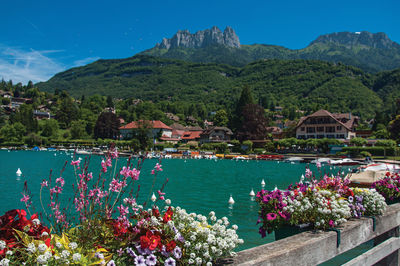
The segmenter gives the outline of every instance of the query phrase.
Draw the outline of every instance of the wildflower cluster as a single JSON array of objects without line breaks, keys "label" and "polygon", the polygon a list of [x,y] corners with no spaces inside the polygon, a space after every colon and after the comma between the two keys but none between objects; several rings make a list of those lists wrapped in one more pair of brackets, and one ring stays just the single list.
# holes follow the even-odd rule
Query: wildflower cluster
[{"label": "wildflower cluster", "polygon": [[[171,200],[165,198],[164,188],[168,181],[168,177],[159,189],[154,188],[158,174],[163,171],[161,163],[157,163],[149,173],[153,179],[148,200],[138,204],[139,184],[134,194],[134,183],[139,180],[143,160],[139,160],[137,167],[133,167],[129,158],[127,165],[117,170],[118,151],[113,150],[101,161],[99,178],[93,178],[93,174],[89,170],[89,159],[66,162],[59,176],[54,180],[51,175],[41,183],[40,200],[45,216],[50,222],[51,230],[40,222],[37,215],[33,215],[28,220],[26,210],[16,210],[10,211],[0,218],[0,265],[16,264],[45,265],[151,265],[211,265],[220,258],[234,255],[233,249],[243,242],[236,233],[237,225],[230,226],[227,218],[218,219],[212,211],[208,217],[192,213],[188,215],[184,209],[171,206]],[[61,207],[63,192],[68,179],[62,178],[65,167],[70,166],[74,168],[75,174],[74,196],[70,207]],[[22,199],[28,209],[32,206],[31,195],[25,187]],[[43,205],[42,196],[47,190],[50,201],[46,209]]]},{"label": "wildflower cluster", "polygon": [[377,191],[388,201],[395,201],[400,199],[400,175],[397,173],[393,173],[387,172],[384,178],[381,179],[375,182],[371,185],[371,188],[373,188]]},{"label": "wildflower cluster", "polygon": [[[323,230],[336,227],[345,222],[350,218],[358,218],[367,215],[379,215],[383,213],[386,207],[385,199],[374,189],[349,188],[349,181],[340,177],[331,177],[325,176],[319,181],[313,179],[303,184],[302,182],[290,185],[286,191],[281,191],[277,189],[273,191],[262,190],[257,193],[256,199],[260,206],[258,223],[262,224],[258,232],[264,237],[269,233],[287,225],[291,226],[295,225],[308,224],[311,228]],[[308,168],[305,173],[308,178],[312,178],[312,174]]]}]

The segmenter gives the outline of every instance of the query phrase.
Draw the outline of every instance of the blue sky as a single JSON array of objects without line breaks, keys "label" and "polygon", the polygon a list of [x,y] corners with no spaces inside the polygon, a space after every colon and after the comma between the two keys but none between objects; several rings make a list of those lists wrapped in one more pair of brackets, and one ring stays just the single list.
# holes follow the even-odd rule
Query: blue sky
[{"label": "blue sky", "polygon": [[59,72],[75,66],[85,65],[98,59],[125,58],[152,47],[164,37],[170,38],[179,29],[187,29],[193,33],[216,25],[222,30],[227,26],[233,27],[243,44],[259,43],[280,45],[293,49],[303,48],[320,35],[339,31],[356,31],[385,32],[394,41],[400,43],[400,20],[398,16],[400,9],[400,0],[330,1],[267,0],[261,1],[248,0],[246,1],[226,0],[202,1],[157,1],[115,0],[111,1],[59,0],[14,0],[2,2],[2,13],[0,17],[0,78],[26,83],[29,79],[35,82],[46,80]]}]

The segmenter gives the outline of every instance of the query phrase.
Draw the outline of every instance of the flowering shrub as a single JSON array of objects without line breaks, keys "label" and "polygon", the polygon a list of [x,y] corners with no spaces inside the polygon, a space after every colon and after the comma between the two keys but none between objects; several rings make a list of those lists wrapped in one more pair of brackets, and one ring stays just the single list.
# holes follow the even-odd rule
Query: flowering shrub
[{"label": "flowering shrub", "polygon": [[[354,189],[349,187],[349,180],[338,177],[332,177],[324,176],[320,181],[316,180],[311,171],[307,168],[305,177],[311,180],[303,184],[303,179],[298,183],[289,186],[287,190],[283,192],[279,190],[269,191],[262,190],[256,194],[260,207],[258,223],[262,223],[259,232],[263,238],[267,234],[287,225],[298,225],[307,224],[314,229],[327,229],[336,227],[345,222],[351,217],[358,218],[365,215],[379,215],[383,213],[386,207],[383,197],[374,189]],[[377,182],[377,187],[381,188],[380,183]],[[390,178],[397,180],[398,176]],[[396,181],[389,181],[393,183]]]},{"label": "flowering shrub", "polygon": [[391,201],[396,200],[400,198],[400,178],[399,174],[387,172],[385,177],[384,178],[377,181],[372,184],[371,187],[372,188],[376,189],[386,200],[390,200]]},{"label": "flowering shrub", "polygon": [[[363,210],[362,215],[370,216],[381,215],[385,210],[387,206],[385,200],[385,198],[374,189],[358,188],[353,189],[356,199],[358,196],[358,201],[360,201],[360,197],[361,198]],[[356,217],[358,216],[352,215]],[[350,198],[349,201],[351,200]]]},{"label": "flowering shrub", "polygon": [[[233,249],[243,242],[236,233],[237,225],[228,228],[229,224],[228,218],[217,219],[212,211],[208,217],[195,214],[187,214],[184,209],[172,207],[170,199],[165,199],[164,187],[168,181],[166,178],[160,189],[154,195],[154,185],[158,175],[163,169],[158,162],[150,173],[154,178],[147,200],[141,204],[137,203],[140,186],[135,190],[135,182],[139,180],[143,160],[139,160],[137,167],[133,167],[129,158],[127,165],[117,170],[118,151],[112,150],[101,163],[101,172],[96,179],[89,170],[89,158],[83,162],[74,159],[70,164],[74,169],[75,173],[74,197],[70,206],[63,207],[61,198],[67,181],[62,177],[66,164],[58,177],[54,179],[51,175],[41,183],[40,200],[45,216],[50,222],[53,235],[33,214],[28,221],[25,210],[13,210],[0,217],[0,265],[17,264],[58,265],[62,264],[89,265],[174,265],[201,264],[212,265],[217,259],[234,255]],[[25,184],[22,200],[28,209],[32,206],[31,196]],[[47,191],[50,201],[46,209],[42,197]]]}]

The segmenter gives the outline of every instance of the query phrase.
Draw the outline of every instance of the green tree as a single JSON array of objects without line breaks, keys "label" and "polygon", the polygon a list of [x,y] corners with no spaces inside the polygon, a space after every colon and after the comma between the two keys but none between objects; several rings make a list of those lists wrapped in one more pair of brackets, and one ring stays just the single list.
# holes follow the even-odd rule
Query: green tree
[{"label": "green tree", "polygon": [[397,115],[394,120],[390,121],[389,126],[389,131],[392,139],[400,139],[400,115]]},{"label": "green tree", "polygon": [[86,122],[82,120],[77,120],[79,121],[72,121],[70,130],[72,139],[79,139],[83,138],[86,134],[86,128],[85,130],[86,124]]},{"label": "green tree", "polygon": [[96,122],[96,124],[94,128],[94,137],[95,139],[100,138],[117,139],[119,135],[119,127],[120,125],[119,120],[115,114],[111,112],[104,112],[99,115],[99,116]]},{"label": "green tree", "polygon": [[240,127],[237,132],[237,136],[240,141],[247,140],[262,140],[266,138],[267,132],[268,122],[264,114],[265,113],[264,109],[260,106],[256,104],[247,104],[243,109],[242,115],[243,119]]},{"label": "green tree", "polygon": [[53,119],[47,119],[49,120],[45,120],[42,131],[41,135],[47,137],[52,137],[57,136],[59,130],[59,126],[57,120]]},{"label": "green tree", "polygon": [[217,111],[213,119],[213,122],[215,126],[227,126],[229,119],[228,120],[228,115],[225,109],[222,109]]},{"label": "green tree", "polygon": [[33,109],[32,105],[22,104],[19,108],[13,119],[13,122],[19,122],[25,126],[27,131],[30,132],[37,132],[38,130],[38,123],[36,119],[34,118],[33,113]]},{"label": "green tree", "polygon": [[242,126],[242,122],[244,121],[243,114],[244,108],[249,105],[254,104],[254,99],[252,95],[251,89],[247,86],[245,86],[242,91],[239,99],[236,105],[235,113],[234,113],[231,125],[231,128],[236,131],[237,130]]},{"label": "green tree", "polygon": [[106,103],[107,107],[111,108],[115,106],[114,105],[113,101],[112,96],[108,95],[110,96],[107,96]]},{"label": "green tree", "polygon": [[78,119],[79,115],[79,110],[72,98],[67,95],[62,95],[63,97],[59,106],[59,108],[56,113],[56,117],[58,121],[61,128],[67,128],[71,126],[71,122]]},{"label": "green tree", "polygon": [[353,137],[350,141],[350,143],[356,146],[363,146],[367,144],[369,142],[366,139],[358,137],[354,138]]}]

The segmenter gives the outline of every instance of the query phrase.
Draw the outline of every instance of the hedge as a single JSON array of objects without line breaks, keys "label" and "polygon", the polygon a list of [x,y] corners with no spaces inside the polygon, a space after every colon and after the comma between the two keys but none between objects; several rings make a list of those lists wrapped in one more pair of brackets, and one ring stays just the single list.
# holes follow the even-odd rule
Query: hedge
[{"label": "hedge", "polygon": [[372,147],[356,147],[352,146],[354,147],[343,147],[342,150],[344,152],[348,152],[348,154],[352,156],[356,156],[363,152],[363,151],[368,152],[373,156],[395,156],[400,155],[400,150],[399,148],[389,147],[376,146]]}]

